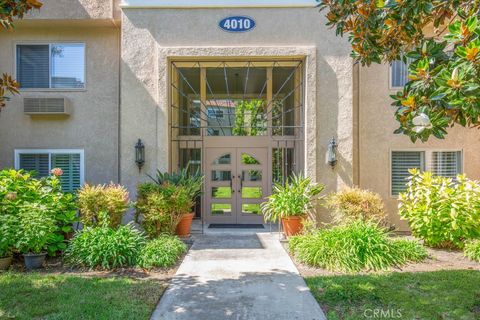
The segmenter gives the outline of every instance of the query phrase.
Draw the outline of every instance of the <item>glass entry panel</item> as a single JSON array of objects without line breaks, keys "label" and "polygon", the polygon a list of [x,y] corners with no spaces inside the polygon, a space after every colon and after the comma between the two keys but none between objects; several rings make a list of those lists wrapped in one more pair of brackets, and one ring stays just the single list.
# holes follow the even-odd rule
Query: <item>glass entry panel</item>
[{"label": "glass entry panel", "polygon": [[205,152],[206,176],[205,192],[207,221],[211,223],[263,223],[263,217],[260,209],[260,205],[268,193],[268,179],[261,178],[267,174],[268,167],[268,148],[207,148]]}]

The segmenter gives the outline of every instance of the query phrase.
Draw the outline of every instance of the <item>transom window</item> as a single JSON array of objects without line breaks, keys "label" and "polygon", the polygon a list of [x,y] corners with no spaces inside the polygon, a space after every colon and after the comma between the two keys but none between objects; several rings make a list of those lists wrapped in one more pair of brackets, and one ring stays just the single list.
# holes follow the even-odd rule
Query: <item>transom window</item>
[{"label": "transom window", "polygon": [[302,95],[303,81],[301,77],[302,73],[302,61],[274,61],[270,62],[254,61],[228,61],[224,62],[172,62],[172,80],[171,84],[172,96],[171,106],[173,137],[192,136],[271,136],[286,137],[299,136],[302,125]]},{"label": "transom window", "polygon": [[396,196],[400,193],[405,191],[406,187],[407,179],[410,175],[409,170],[414,168],[431,171],[434,175],[447,177],[455,179],[458,174],[462,173],[462,151],[393,151],[391,159],[391,190],[392,196]]},{"label": "transom window", "polygon": [[62,189],[65,192],[74,192],[81,187],[84,181],[84,154],[83,150],[44,150],[25,149],[21,150],[15,150],[15,168],[27,171],[33,171],[38,178],[49,176],[52,168],[62,168],[63,174],[60,178]]},{"label": "transom window", "polygon": [[23,89],[85,89],[85,44],[81,43],[52,43],[50,44],[18,44],[16,47],[16,66],[17,80]]}]

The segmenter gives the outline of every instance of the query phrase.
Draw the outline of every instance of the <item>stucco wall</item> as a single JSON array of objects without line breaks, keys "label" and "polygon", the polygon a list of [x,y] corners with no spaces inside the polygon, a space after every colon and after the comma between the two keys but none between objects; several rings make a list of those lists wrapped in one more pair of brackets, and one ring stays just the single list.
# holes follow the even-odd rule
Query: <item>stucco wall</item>
[{"label": "stucco wall", "polygon": [[[314,99],[306,101],[308,105],[306,148],[307,172],[319,181],[327,185],[328,190],[335,190],[346,184],[352,184],[353,132],[352,116],[353,112],[352,94],[353,90],[352,64],[347,41],[336,37],[333,31],[325,27],[325,20],[317,10],[310,8],[260,8],[256,9],[196,9],[192,10],[172,9],[124,9],[122,20],[122,54],[121,145],[122,149],[121,170],[122,183],[134,190],[137,179],[145,179],[145,173],[153,173],[156,168],[164,169],[168,167],[168,147],[167,126],[168,108],[166,80],[167,57],[183,51],[202,56],[252,56],[297,54],[303,49],[308,61],[314,62],[306,72],[306,83],[316,83],[305,93]],[[223,32],[218,26],[219,21],[228,15],[248,15],[257,21],[255,30],[241,34]],[[339,139],[339,165],[333,170],[325,163],[326,148],[332,135]],[[147,162],[141,174],[133,162],[133,146],[139,137],[146,143]]]},{"label": "stucco wall", "polygon": [[388,96],[396,91],[389,89],[389,65],[373,65],[369,68],[361,68],[359,79],[359,110],[360,146],[359,150],[360,168],[360,186],[380,193],[385,200],[391,222],[397,225],[403,230],[407,230],[407,224],[399,218],[397,208],[398,200],[390,195],[390,173],[391,169],[390,154],[391,150],[435,150],[454,149],[463,150],[464,171],[471,178],[480,179],[480,154],[477,147],[480,141],[480,132],[475,129],[467,129],[457,126],[451,129],[445,140],[440,140],[433,137],[426,143],[418,142],[413,144],[407,136],[392,134],[398,125],[394,118],[395,107],[390,106],[391,100]]},{"label": "stucco wall", "polygon": [[[22,91],[20,95],[14,96],[0,115],[0,167],[14,167],[14,149],[31,148],[43,149],[56,148],[85,150],[85,181],[93,183],[105,183],[118,180],[117,148],[118,136],[118,114],[119,36],[118,29],[108,28],[80,28],[44,29],[40,28],[30,29],[17,28],[14,32],[0,32],[0,71],[14,74],[14,47],[16,42],[27,42],[32,40],[36,42],[67,41],[86,42],[86,91],[37,91],[33,92]],[[71,103],[73,113],[67,118],[31,117],[23,113],[23,97],[67,97]]]},{"label": "stucco wall", "polygon": [[120,0],[42,0],[43,5],[40,10],[34,10],[26,16],[26,19],[52,19],[56,20],[89,19],[108,19],[119,18],[120,13],[119,4]]}]

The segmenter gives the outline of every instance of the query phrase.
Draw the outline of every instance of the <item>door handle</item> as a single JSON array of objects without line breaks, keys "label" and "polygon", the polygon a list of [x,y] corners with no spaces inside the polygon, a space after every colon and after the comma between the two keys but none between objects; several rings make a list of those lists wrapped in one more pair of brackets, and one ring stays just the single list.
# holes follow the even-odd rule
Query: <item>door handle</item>
[{"label": "door handle", "polygon": [[240,181],[240,193],[242,189],[243,187],[243,180],[240,174],[238,177]]},{"label": "door handle", "polygon": [[235,177],[233,174],[232,177],[230,180],[230,188],[232,191],[233,194],[235,191],[233,188],[233,180]]}]

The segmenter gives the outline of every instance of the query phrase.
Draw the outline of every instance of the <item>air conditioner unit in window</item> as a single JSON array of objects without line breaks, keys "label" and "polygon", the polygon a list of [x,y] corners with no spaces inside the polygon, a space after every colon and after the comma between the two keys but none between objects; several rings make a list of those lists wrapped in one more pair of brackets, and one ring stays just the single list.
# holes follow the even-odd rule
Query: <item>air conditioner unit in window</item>
[{"label": "air conditioner unit in window", "polygon": [[48,98],[45,97],[41,98],[24,98],[24,113],[30,115],[70,115],[70,107],[69,102],[67,98]]}]

